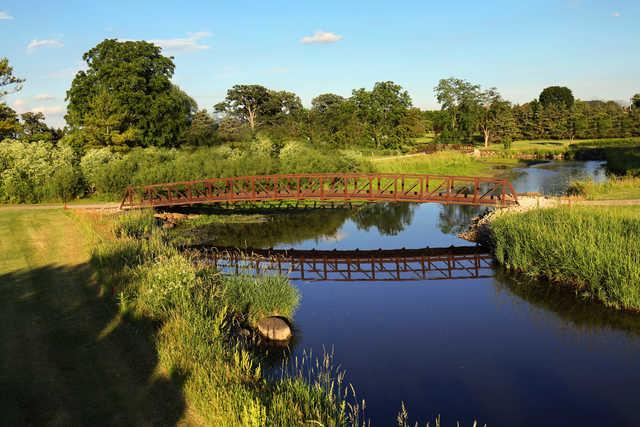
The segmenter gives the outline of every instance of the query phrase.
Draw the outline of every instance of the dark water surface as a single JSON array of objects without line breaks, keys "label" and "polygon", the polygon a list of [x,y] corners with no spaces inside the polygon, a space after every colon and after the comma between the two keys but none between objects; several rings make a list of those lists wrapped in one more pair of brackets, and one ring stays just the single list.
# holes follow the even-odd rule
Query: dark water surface
[{"label": "dark water surface", "polygon": [[[392,425],[403,401],[412,420],[426,421],[440,414],[446,427],[458,420],[469,427],[474,419],[492,426],[640,426],[640,317],[577,302],[575,296],[532,283],[522,283],[496,269],[492,278],[403,282],[295,282],[303,296],[294,321],[298,336],[290,353],[295,357],[310,349],[316,356],[330,348],[360,397],[366,399],[366,412],[375,426]],[[253,232],[244,225],[241,231],[227,228],[219,235],[243,235],[241,246],[252,246],[309,249],[386,249],[461,246],[472,245],[455,236],[481,208],[433,205],[379,204],[352,211],[329,211],[280,215],[268,224],[251,225]],[[549,193],[564,191],[568,177],[585,176],[603,177],[601,162],[558,162],[522,169],[514,182],[518,191],[541,191]]]}]

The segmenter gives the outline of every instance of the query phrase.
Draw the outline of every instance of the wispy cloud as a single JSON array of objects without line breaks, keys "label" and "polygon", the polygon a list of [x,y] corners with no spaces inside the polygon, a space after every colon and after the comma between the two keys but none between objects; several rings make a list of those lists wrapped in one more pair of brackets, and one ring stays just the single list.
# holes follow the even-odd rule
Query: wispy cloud
[{"label": "wispy cloud", "polygon": [[65,111],[65,107],[60,105],[56,106],[37,106],[30,109],[30,111],[35,112],[40,112],[46,115],[57,115],[62,113]]},{"label": "wispy cloud", "polygon": [[26,100],[20,98],[13,100],[12,106],[15,111],[19,113],[25,112],[26,110],[25,109],[27,104]]},{"label": "wispy cloud", "polygon": [[193,52],[205,50],[210,48],[211,46],[201,43],[202,39],[212,36],[209,32],[197,32],[195,33],[187,33],[187,37],[183,38],[163,39],[151,40],[151,42],[169,52]]},{"label": "wispy cloud", "polygon": [[52,95],[44,93],[40,94],[38,94],[33,98],[40,101],[47,101],[55,99],[56,98]]},{"label": "wispy cloud", "polygon": [[60,48],[65,45],[59,40],[55,39],[41,39],[43,40],[33,39],[27,46],[27,52],[31,53],[32,52],[39,48],[44,47]]},{"label": "wispy cloud", "polygon": [[344,38],[342,36],[331,32],[327,32],[320,30],[318,30],[313,35],[304,37],[299,41],[303,44],[314,44],[318,43],[323,44],[330,43],[334,43]]},{"label": "wispy cloud", "polygon": [[11,20],[15,18],[8,13],[9,12],[4,11],[0,11],[0,20]]},{"label": "wispy cloud", "polygon": [[86,63],[79,60],[74,67],[70,67],[51,72],[43,76],[49,79],[69,79],[74,78],[77,72],[88,69]]},{"label": "wispy cloud", "polygon": [[620,17],[621,15],[621,13],[617,11],[616,11],[612,13],[612,16],[615,17]]}]

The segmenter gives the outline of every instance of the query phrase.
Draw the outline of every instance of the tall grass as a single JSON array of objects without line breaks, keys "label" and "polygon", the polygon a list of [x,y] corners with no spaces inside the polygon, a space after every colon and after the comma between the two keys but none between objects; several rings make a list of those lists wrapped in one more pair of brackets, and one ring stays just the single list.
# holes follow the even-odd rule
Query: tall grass
[{"label": "tall grass", "polygon": [[[140,319],[151,319],[159,329],[154,335],[161,371],[184,378],[183,388],[191,415],[199,424],[217,426],[318,425],[337,426],[362,424],[360,408],[342,380],[341,374],[320,362],[324,369],[313,371],[311,377],[299,371],[288,372],[279,379],[266,379],[261,368],[261,355],[245,345],[233,332],[232,324],[239,316],[248,319],[274,313],[291,316],[299,300],[298,293],[285,278],[224,277],[206,267],[200,267],[166,242],[165,232],[155,227],[147,235],[148,217],[138,212],[121,215],[114,229],[120,237],[107,241],[95,249],[92,260],[99,273],[99,280],[114,290],[122,313]],[[146,236],[142,240],[131,236]]]},{"label": "tall grass", "polygon": [[423,173],[447,175],[464,175],[468,176],[487,175],[491,172],[491,167],[483,163],[464,153],[448,151],[443,151],[430,154],[393,158],[384,158],[376,159],[373,163],[373,167],[377,172],[386,173]]},{"label": "tall grass", "polygon": [[640,209],[633,207],[623,208],[577,207],[537,210],[516,214],[509,214],[498,217],[491,224],[496,259],[508,269],[519,271],[529,276],[546,278],[552,283],[573,285],[581,295],[617,309],[640,310],[640,228]]},{"label": "tall grass", "polygon": [[589,200],[612,200],[635,199],[640,199],[640,177],[612,177],[605,182],[595,182],[592,180],[581,180],[572,182],[568,189],[568,194],[584,196]]}]

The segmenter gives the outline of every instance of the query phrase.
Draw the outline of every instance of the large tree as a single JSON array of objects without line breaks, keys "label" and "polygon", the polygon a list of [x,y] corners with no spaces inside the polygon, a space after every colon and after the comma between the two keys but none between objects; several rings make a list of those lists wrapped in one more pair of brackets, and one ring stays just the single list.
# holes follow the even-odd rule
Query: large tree
[{"label": "large tree", "polygon": [[196,103],[170,81],[175,69],[172,58],[163,56],[159,47],[144,41],[122,41],[107,39],[85,53],[82,58],[87,62],[88,69],[77,73],[67,94],[68,108],[66,119],[71,128],[87,132],[88,142],[103,145],[117,144],[155,146],[176,146],[183,131],[189,126],[191,118],[196,109]]},{"label": "large tree", "polygon": [[463,141],[471,141],[478,126],[478,121],[481,110],[482,98],[482,94],[480,86],[469,82],[465,80],[451,77],[453,78],[442,79],[434,89],[436,93],[436,97],[441,106],[441,109],[446,112],[448,119],[441,135],[444,140]]},{"label": "large tree", "polygon": [[184,134],[184,142],[189,145],[198,146],[210,145],[214,143],[216,139],[215,135],[216,131],[216,124],[213,119],[204,109],[197,112],[194,116],[190,126]]},{"label": "large tree", "polygon": [[45,117],[42,112],[27,112],[22,114],[21,114],[20,139],[27,142],[44,141],[53,141],[54,133],[44,121]]},{"label": "large tree", "polygon": [[539,96],[539,101],[545,108],[551,105],[555,105],[559,107],[569,108],[574,105],[575,100],[571,90],[567,87],[555,86],[551,86],[542,90]]},{"label": "large tree", "polygon": [[511,104],[507,101],[503,100],[496,88],[491,88],[479,93],[479,99],[481,108],[478,117],[478,126],[483,136],[484,142],[484,146],[488,147],[490,142],[497,141],[510,141],[516,133],[517,128]]},{"label": "large tree", "polygon": [[252,131],[259,125],[270,107],[271,91],[265,87],[260,85],[236,85],[227,91],[226,100],[213,106],[216,112],[222,112],[239,120],[244,123],[248,124]]},{"label": "large tree", "polygon": [[14,110],[4,103],[0,102],[0,142],[6,138],[16,138],[20,129],[20,126],[17,113]]},{"label": "large tree", "polygon": [[353,91],[350,101],[354,103],[356,108],[358,117],[367,125],[368,132],[376,147],[394,147],[409,137],[405,120],[412,105],[411,97],[401,86],[390,81],[376,83],[370,92],[363,88]]}]

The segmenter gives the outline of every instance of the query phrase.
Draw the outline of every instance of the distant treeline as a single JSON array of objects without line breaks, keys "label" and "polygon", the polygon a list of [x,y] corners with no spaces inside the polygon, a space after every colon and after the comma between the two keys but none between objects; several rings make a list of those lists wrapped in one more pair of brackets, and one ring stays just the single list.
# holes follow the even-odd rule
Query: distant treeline
[{"label": "distant treeline", "polygon": [[[544,89],[538,99],[521,105],[514,105],[503,99],[495,88],[485,89],[464,80],[452,78],[441,80],[434,90],[442,109],[437,111],[423,111],[413,106],[409,93],[399,85],[389,81],[376,83],[372,89],[355,89],[348,98],[329,93],[314,97],[310,108],[305,108],[296,93],[270,89],[260,85],[237,85],[228,90],[225,99],[210,110],[198,109],[194,100],[171,82],[175,67],[172,59],[162,55],[160,48],[148,42],[107,39],[84,54],[88,69],[77,73],[67,94],[68,107],[65,130],[57,130],[46,126],[42,113],[25,113],[20,117],[6,103],[0,103],[0,139],[16,139],[27,142],[64,140],[65,144],[80,150],[103,147],[125,150],[134,147],[163,147],[216,145],[224,142],[254,140],[256,135],[263,134],[276,141],[299,140],[330,147],[398,148],[431,131],[441,143],[508,143],[515,139],[556,139],[624,137],[640,135],[640,94],[632,96],[630,107],[614,102],[575,100],[569,88],[554,86]],[[15,77],[7,59],[0,61],[0,98],[9,92],[6,88],[19,90],[24,80]]]}]

